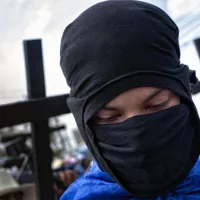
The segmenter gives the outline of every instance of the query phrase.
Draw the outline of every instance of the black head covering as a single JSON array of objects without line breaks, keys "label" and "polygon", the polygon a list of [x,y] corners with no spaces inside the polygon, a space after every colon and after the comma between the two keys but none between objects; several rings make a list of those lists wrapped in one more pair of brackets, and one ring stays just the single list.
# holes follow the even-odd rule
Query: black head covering
[{"label": "black head covering", "polygon": [[[150,4],[138,1],[127,0],[123,1],[106,1],[95,5],[86,10],[65,29],[61,43],[61,59],[60,63],[68,84],[71,88],[70,95],[67,101],[70,108],[74,116],[81,134],[93,156],[103,169],[111,175],[113,179],[123,186],[98,149],[95,136],[89,127],[88,122],[92,115],[107,102],[121,93],[133,88],[146,86],[169,89],[180,96],[184,102],[188,104],[191,108],[196,121],[197,126],[199,129],[199,118],[194,104],[191,98],[190,83],[196,83],[196,78],[186,65],[180,64],[180,52],[178,40],[179,31],[176,25],[167,14],[157,7]],[[196,161],[199,154],[200,140],[200,132],[196,132],[193,151],[184,172],[176,184],[183,180]]]}]

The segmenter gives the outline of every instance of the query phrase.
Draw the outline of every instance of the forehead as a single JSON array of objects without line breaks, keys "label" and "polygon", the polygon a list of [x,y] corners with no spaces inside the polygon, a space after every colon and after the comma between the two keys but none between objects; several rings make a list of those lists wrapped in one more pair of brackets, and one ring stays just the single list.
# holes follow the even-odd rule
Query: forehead
[{"label": "forehead", "polygon": [[152,87],[140,87],[138,88],[134,88],[122,93],[107,103],[106,102],[105,106],[109,106],[115,104],[123,104],[130,101],[133,103],[139,103],[147,100],[154,97],[155,96],[160,93],[164,94],[162,95],[166,95],[171,92],[169,90]]}]

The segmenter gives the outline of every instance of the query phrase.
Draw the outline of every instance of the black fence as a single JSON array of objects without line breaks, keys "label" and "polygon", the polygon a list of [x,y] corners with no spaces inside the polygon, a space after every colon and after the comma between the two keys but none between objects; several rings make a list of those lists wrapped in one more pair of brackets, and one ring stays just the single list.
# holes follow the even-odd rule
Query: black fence
[{"label": "black fence", "polygon": [[70,113],[69,109],[66,102],[68,95],[63,95],[50,97],[46,98],[45,86],[44,71],[42,53],[42,47],[41,40],[31,40],[27,41],[24,41],[24,51],[25,55],[26,71],[28,94],[28,101],[4,105],[0,107],[0,128],[31,122],[32,132],[33,149],[36,187],[37,197],[38,200],[54,200],[53,181],[51,165],[52,160],[52,156],[50,148],[50,134],[53,130],[49,126],[48,119],[52,117],[65,114]]}]

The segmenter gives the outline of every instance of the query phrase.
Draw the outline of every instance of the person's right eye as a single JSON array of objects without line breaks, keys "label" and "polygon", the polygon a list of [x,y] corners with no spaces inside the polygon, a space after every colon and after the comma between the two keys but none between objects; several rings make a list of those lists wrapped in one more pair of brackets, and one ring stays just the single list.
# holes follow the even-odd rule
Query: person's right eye
[{"label": "person's right eye", "polygon": [[101,124],[110,123],[114,123],[119,119],[120,115],[112,115],[110,116],[97,116],[94,118],[94,122],[97,123],[103,123]]}]

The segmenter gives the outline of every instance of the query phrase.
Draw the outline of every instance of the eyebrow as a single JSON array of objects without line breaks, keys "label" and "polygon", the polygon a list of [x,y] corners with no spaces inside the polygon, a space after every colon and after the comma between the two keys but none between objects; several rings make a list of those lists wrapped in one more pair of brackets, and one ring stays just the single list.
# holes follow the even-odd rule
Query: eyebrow
[{"label": "eyebrow", "polygon": [[[157,89],[151,93],[143,102],[145,104],[149,102],[149,101],[155,97],[164,90],[162,89]],[[101,109],[105,110],[114,111],[118,109],[118,108],[119,107],[110,105],[106,105]]]}]

